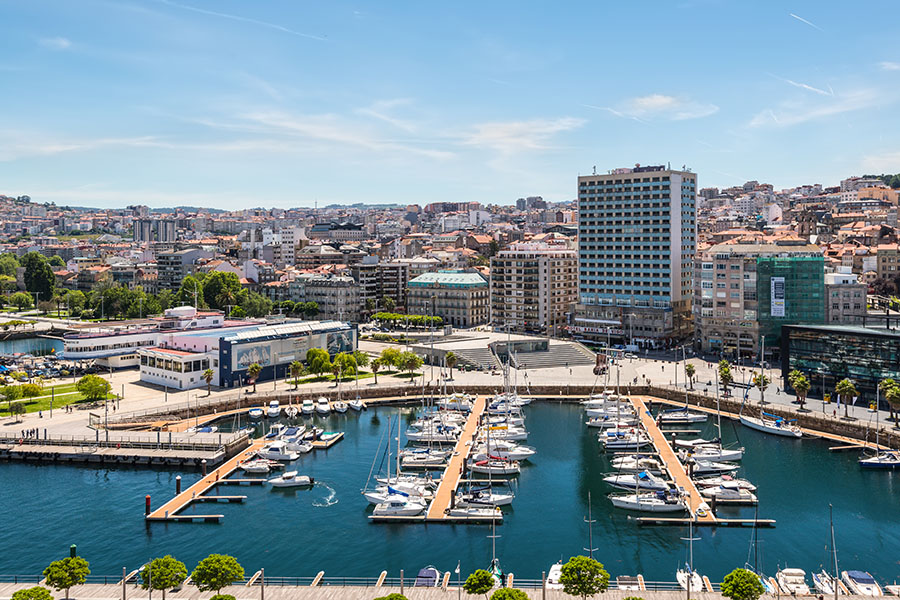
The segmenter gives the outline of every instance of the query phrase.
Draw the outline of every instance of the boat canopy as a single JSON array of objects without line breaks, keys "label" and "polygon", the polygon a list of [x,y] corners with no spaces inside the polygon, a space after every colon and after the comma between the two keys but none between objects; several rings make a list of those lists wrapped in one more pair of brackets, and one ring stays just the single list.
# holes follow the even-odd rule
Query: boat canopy
[{"label": "boat canopy", "polygon": [[869,573],[856,570],[848,571],[848,576],[855,581],[865,584],[874,584],[875,582],[873,578]]}]

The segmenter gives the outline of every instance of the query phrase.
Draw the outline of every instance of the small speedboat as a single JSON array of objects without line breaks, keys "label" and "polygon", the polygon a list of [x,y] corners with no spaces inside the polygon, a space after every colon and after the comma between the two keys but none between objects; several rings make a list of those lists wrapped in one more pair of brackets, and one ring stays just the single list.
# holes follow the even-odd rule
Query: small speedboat
[{"label": "small speedboat", "polygon": [[336,401],[333,405],[333,410],[338,413],[346,413],[348,409],[347,403],[340,401]]},{"label": "small speedboat", "polygon": [[635,430],[623,431],[625,430],[606,430],[597,437],[603,444],[606,449],[615,449],[636,450],[652,444],[651,439],[645,433]]},{"label": "small speedboat", "polygon": [[850,591],[852,595],[871,596],[882,596],[883,592],[880,586],[868,572],[853,570],[841,572],[841,579]]},{"label": "small speedboat", "polygon": [[284,409],[285,416],[290,419],[294,419],[298,416],[299,412],[298,408],[292,405],[291,405]]},{"label": "small speedboat", "polygon": [[873,456],[867,456],[859,459],[859,464],[861,468],[878,469],[895,469],[900,467],[900,452],[894,451],[885,451]]},{"label": "small speedboat", "polygon": [[436,587],[439,585],[442,573],[432,566],[427,566],[427,567],[420,569],[417,575],[414,583],[414,587]]},{"label": "small speedboat", "polygon": [[562,574],[562,562],[557,562],[551,566],[548,572],[546,580],[546,585],[547,589],[562,590],[564,586],[559,582]]},{"label": "small speedboat", "polygon": [[316,427],[310,427],[303,435],[302,440],[310,442],[319,439],[324,432],[324,430],[320,428]]},{"label": "small speedboat", "polygon": [[214,433],[218,431],[218,427],[214,426],[206,426],[202,427],[192,428],[187,431],[194,433]]},{"label": "small speedboat", "polygon": [[358,412],[364,410],[365,406],[363,402],[359,399],[355,399],[348,402],[349,408],[353,410]]},{"label": "small speedboat", "polygon": [[317,399],[315,406],[315,410],[318,414],[325,415],[330,414],[331,410],[327,398],[321,397]]},{"label": "small speedboat", "polygon": [[278,440],[266,444],[259,450],[258,455],[261,458],[280,461],[293,461],[300,457],[298,452],[289,449],[284,441]]},{"label": "small speedboat", "polygon": [[301,413],[308,416],[313,414],[315,411],[315,403],[310,399],[306,399],[308,400],[304,400],[301,406]]},{"label": "small speedboat", "polygon": [[256,459],[254,460],[250,460],[240,464],[240,469],[247,473],[268,473],[272,467],[270,461],[265,459]]},{"label": "small speedboat", "polygon": [[275,487],[293,487],[310,486],[314,484],[314,481],[312,477],[298,475],[298,471],[289,471],[280,476],[268,480],[268,483]]},{"label": "small speedboat", "polygon": [[274,423],[271,427],[266,435],[265,434],[265,439],[276,439],[280,437],[287,427],[283,423]]},{"label": "small speedboat", "polygon": [[323,442],[330,442],[341,437],[343,432],[322,432],[320,436],[319,435],[319,440]]},{"label": "small speedboat", "polygon": [[835,593],[835,588],[840,588],[838,580],[824,570],[812,573],[812,578],[815,590],[826,597],[831,598]]},{"label": "small speedboat", "polygon": [[776,580],[782,591],[794,595],[806,595],[810,594],[810,589],[806,581],[806,574],[804,570],[797,568],[786,568],[779,570],[776,574]]},{"label": "small speedboat", "polygon": [[610,494],[609,498],[614,506],[617,508],[642,512],[684,512],[686,509],[685,501],[677,496],[661,491],[656,493],[624,494]]},{"label": "small speedboat", "polygon": [[424,512],[426,508],[424,501],[415,499],[404,495],[395,494],[389,496],[386,501],[378,504],[374,508],[373,515],[378,516],[417,516]]},{"label": "small speedboat", "polygon": [[699,573],[692,570],[689,565],[685,565],[685,568],[677,570],[676,575],[676,579],[681,588],[687,591],[691,591],[702,592],[704,589],[702,578]]},{"label": "small speedboat", "polygon": [[603,478],[603,481],[612,486],[628,490],[649,491],[666,491],[670,489],[669,483],[662,479],[646,471],[635,473],[621,474],[611,475]]},{"label": "small speedboat", "polygon": [[267,411],[267,416],[270,418],[277,418],[281,416],[281,408],[277,400],[272,400],[269,404]]},{"label": "small speedboat", "polygon": [[263,409],[259,408],[251,408],[248,412],[249,417],[254,420],[259,419],[263,417],[264,413]]}]

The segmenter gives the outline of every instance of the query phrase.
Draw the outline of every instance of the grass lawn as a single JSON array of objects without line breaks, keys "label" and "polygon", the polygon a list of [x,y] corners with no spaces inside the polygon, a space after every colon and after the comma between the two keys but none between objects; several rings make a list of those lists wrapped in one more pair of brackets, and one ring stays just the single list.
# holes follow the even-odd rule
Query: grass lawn
[{"label": "grass lawn", "polygon": [[395,377],[403,379],[413,379],[422,376],[422,372],[415,372],[411,374],[406,372],[399,374],[395,372],[391,374]]},{"label": "grass lawn", "polygon": [[[301,385],[310,383],[314,383],[330,381],[334,381],[335,377],[331,374],[323,374],[321,375],[303,378],[300,378],[299,382]],[[358,378],[361,380],[371,378],[375,376],[370,372],[360,371]],[[351,376],[346,376],[340,379],[340,383],[354,382],[355,378]],[[289,379],[287,383],[293,386],[293,379]]]},{"label": "grass lawn", "polygon": [[[30,398],[22,398],[13,402],[17,404],[24,404],[26,408],[26,413],[31,413],[41,411],[50,411],[51,399],[55,410],[65,405],[82,403],[86,401],[83,395],[77,391],[74,383],[67,383],[54,386],[45,386],[41,396]],[[5,416],[10,416],[9,403],[4,401],[0,400],[0,417]],[[116,395],[111,393],[106,397],[109,399],[115,399]]]}]

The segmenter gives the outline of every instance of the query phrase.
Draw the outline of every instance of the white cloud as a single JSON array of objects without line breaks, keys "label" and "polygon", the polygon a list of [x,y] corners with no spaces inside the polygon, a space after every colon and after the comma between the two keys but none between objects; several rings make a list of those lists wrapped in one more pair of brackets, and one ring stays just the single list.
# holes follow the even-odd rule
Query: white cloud
[{"label": "white cloud", "polygon": [[861,171],[869,173],[892,173],[900,171],[900,151],[893,151],[875,155],[868,155],[863,158],[861,164]]},{"label": "white cloud", "polygon": [[779,108],[768,108],[756,114],[748,123],[749,127],[760,127],[768,125],[785,126],[790,126],[845,113],[869,108],[892,102],[896,99],[871,90],[858,90],[847,94],[824,100],[817,104],[801,103],[795,101],[782,103]]},{"label": "white cloud", "polygon": [[828,96],[832,96],[834,95],[833,91],[830,92],[801,82],[797,82],[789,79],[778,78],[783,81],[795,87],[816,93],[820,95]]},{"label": "white cloud", "polygon": [[362,108],[356,110],[356,113],[362,115],[387,123],[397,128],[410,133],[414,132],[417,128],[415,124],[410,121],[389,114],[392,109],[399,107],[411,105],[412,101],[406,98],[400,98],[396,99],[377,101],[370,106]]},{"label": "white cloud", "polygon": [[885,71],[900,71],[900,63],[896,62],[887,61],[883,61],[878,64],[880,68]]},{"label": "white cloud", "polygon": [[52,37],[48,38],[42,38],[38,40],[40,45],[47,48],[58,50],[64,50],[71,47],[71,41],[64,37]]},{"label": "white cloud", "polygon": [[470,131],[461,135],[461,143],[465,145],[478,146],[497,150],[503,153],[512,153],[524,150],[542,150],[552,148],[548,141],[557,134],[576,129],[582,126],[586,121],[582,119],[569,117],[563,117],[555,119],[535,119],[523,121],[490,122],[475,125]]},{"label": "white cloud", "polygon": [[176,2],[169,0],[156,0],[159,2],[166,5],[184,10],[206,15],[250,24],[286,33],[294,36],[301,37],[318,41],[328,41],[325,37],[300,32],[278,24],[227,13],[218,12]]},{"label": "white cloud", "polygon": [[644,96],[635,97],[627,100],[615,107],[605,107],[589,105],[584,106],[606,111],[621,118],[628,118],[640,121],[658,120],[687,120],[705,117],[713,114],[719,110],[718,106],[708,103],[697,102],[689,98],[655,93]]}]

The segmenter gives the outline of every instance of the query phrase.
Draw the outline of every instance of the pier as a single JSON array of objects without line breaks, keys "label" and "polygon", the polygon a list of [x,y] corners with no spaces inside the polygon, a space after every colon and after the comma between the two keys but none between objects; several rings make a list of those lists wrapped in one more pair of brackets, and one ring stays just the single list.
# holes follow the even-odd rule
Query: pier
[{"label": "pier", "polygon": [[[686,493],[687,507],[692,519],[699,524],[712,525],[716,523],[717,517],[708,509],[698,514],[701,504],[707,504],[670,445],[647,408],[642,396],[630,396],[629,397],[637,412],[644,428],[650,437],[653,444],[670,477],[678,488]],[[683,518],[678,521],[686,522]]]},{"label": "pier", "polygon": [[[219,522],[224,516],[220,514],[186,515],[178,514],[194,502],[222,501],[233,502],[242,502],[245,496],[228,496],[206,497],[202,496],[208,491],[224,482],[239,483],[226,478],[237,470],[242,462],[251,458],[265,445],[265,440],[255,440],[250,447],[238,454],[205,476],[154,511],[148,512],[145,517],[147,522],[161,521],[165,522],[186,521]],[[240,480],[240,482],[258,481],[261,485],[265,479]]]}]

